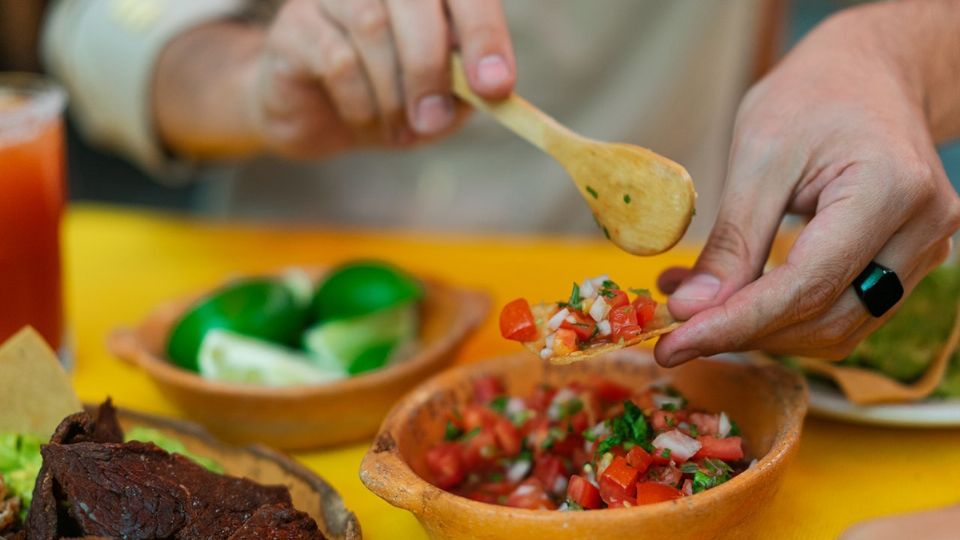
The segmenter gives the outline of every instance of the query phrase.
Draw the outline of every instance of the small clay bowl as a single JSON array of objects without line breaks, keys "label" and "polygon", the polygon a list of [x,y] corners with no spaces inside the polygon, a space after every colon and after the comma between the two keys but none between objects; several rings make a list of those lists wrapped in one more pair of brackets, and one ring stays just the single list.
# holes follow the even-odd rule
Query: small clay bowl
[{"label": "small clay bowl", "polygon": [[463,341],[480,323],[488,310],[489,301],[486,294],[433,282],[425,282],[426,293],[421,305],[421,325],[417,349],[403,362],[354,377],[326,384],[273,387],[212,381],[170,363],[165,352],[169,332],[196,297],[181,300],[156,308],[137,328],[118,328],[108,338],[108,347],[115,355],[144,369],[165,395],[178,405],[189,417],[203,425],[219,439],[235,444],[261,443],[285,450],[307,449],[355,441],[372,436],[391,407],[403,394],[451,362]]},{"label": "small clay bowl", "polygon": [[[788,463],[795,453],[807,406],[806,387],[801,376],[778,365],[759,366],[721,361],[696,360],[670,370],[658,367],[647,350],[628,349],[568,366],[549,366],[530,354],[502,357],[488,362],[463,366],[440,374],[413,391],[391,411],[361,465],[361,479],[366,486],[389,503],[413,512],[432,538],[529,540],[548,538],[668,538],[672,540],[753,537],[754,516],[778,489]],[[502,377],[510,394],[525,394],[542,381],[553,384],[599,375],[639,389],[655,381],[668,381],[687,397],[693,406],[710,411],[726,411],[740,426],[748,453],[759,460],[753,467],[716,488],[678,500],[638,507],[579,512],[566,512],[518,509],[478,502],[447,492],[429,483],[425,460],[426,451],[443,438],[444,426],[450,411],[472,400],[472,381],[486,374]]]},{"label": "small clay bowl", "polygon": [[243,448],[228,446],[216,440],[197,425],[187,422],[169,419],[122,409],[118,409],[118,418],[125,432],[136,425],[155,429],[182,442],[187,449],[197,455],[211,458],[223,467],[225,473],[234,476],[245,477],[265,485],[284,485],[289,489],[294,507],[312,516],[326,537],[335,540],[359,540],[362,536],[359,524],[354,514],[346,509],[338,493],[324,480],[303,466],[276,452],[258,445],[247,446]]}]

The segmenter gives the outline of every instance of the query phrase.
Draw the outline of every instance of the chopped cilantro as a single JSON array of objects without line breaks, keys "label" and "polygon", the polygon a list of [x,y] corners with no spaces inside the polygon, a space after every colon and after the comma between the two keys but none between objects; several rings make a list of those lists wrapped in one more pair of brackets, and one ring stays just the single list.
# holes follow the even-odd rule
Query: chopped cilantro
[{"label": "chopped cilantro", "polygon": [[503,473],[495,472],[489,475],[489,481],[494,482],[498,482],[503,481],[504,477]]},{"label": "chopped cilantro", "polygon": [[587,187],[586,185],[586,191],[595,199],[599,198],[598,197],[598,192],[592,187],[588,185]]},{"label": "chopped cilantro", "polygon": [[463,442],[469,441],[475,437],[481,432],[481,428],[478,427],[473,429],[465,434],[461,436],[460,441]]},{"label": "chopped cilantro", "polygon": [[728,473],[724,472],[719,474],[713,475],[708,474],[703,471],[698,471],[694,473],[693,484],[693,492],[698,493],[717,486],[725,482],[729,479]]},{"label": "chopped cilantro", "polygon": [[582,309],[582,299],[580,293],[580,288],[577,283],[573,283],[570,298],[568,304],[571,307],[577,310]]},{"label": "chopped cilantro", "polygon": [[597,454],[601,455],[616,446],[626,443],[636,444],[648,451],[652,450],[648,440],[650,430],[641,410],[632,401],[624,401],[624,413],[609,420],[612,433],[598,445]]},{"label": "chopped cilantro", "polygon": [[641,288],[630,288],[629,291],[636,295],[638,295],[650,297],[651,293],[649,289]]},{"label": "chopped cilantro", "polygon": [[606,288],[601,288],[599,292],[600,295],[607,298],[613,298],[617,295],[616,294],[613,290]]},{"label": "chopped cilantro", "polygon": [[687,474],[694,474],[700,470],[698,465],[694,463],[688,462],[681,465],[680,469],[682,473]]},{"label": "chopped cilantro", "polygon": [[728,436],[738,436],[742,433],[738,425],[735,421],[731,420],[730,421],[731,427]]},{"label": "chopped cilantro", "polygon": [[699,430],[697,426],[693,424],[692,424],[688,426],[689,435],[690,437],[697,438],[699,434]]},{"label": "chopped cilantro", "polygon": [[665,459],[666,459],[670,458],[671,452],[670,448],[666,448],[661,451],[660,456],[661,457]]},{"label": "chopped cilantro", "polygon": [[603,226],[603,232],[605,236],[608,240],[611,239],[611,236],[606,226]]},{"label": "chopped cilantro", "polygon": [[564,440],[566,436],[566,432],[559,428],[553,427],[548,430],[547,435],[544,440],[541,444],[541,449],[545,450],[549,450],[558,441]]},{"label": "chopped cilantro", "polygon": [[620,288],[618,284],[611,280],[608,279],[603,281],[602,285],[604,288],[611,289],[618,289]]},{"label": "chopped cilantro", "polygon": [[566,503],[567,506],[565,511],[583,511],[584,509],[580,505],[573,501],[567,498]]},{"label": "chopped cilantro", "polygon": [[664,403],[661,407],[661,409],[669,412],[674,412],[678,409],[675,403],[666,402],[668,403]]},{"label": "chopped cilantro", "polygon": [[575,397],[563,403],[560,408],[560,418],[563,419],[571,417],[582,410],[584,405],[582,400]]},{"label": "chopped cilantro", "polygon": [[499,396],[492,399],[489,404],[490,408],[501,415],[505,413],[508,400],[510,399],[506,396]]},{"label": "chopped cilantro", "polygon": [[631,196],[628,194],[624,194],[623,199],[626,204],[630,204],[631,200]]},{"label": "chopped cilantro", "polygon": [[453,422],[448,420],[448,421],[445,427],[444,440],[448,442],[453,441],[459,438],[463,435],[463,431],[455,424]]}]

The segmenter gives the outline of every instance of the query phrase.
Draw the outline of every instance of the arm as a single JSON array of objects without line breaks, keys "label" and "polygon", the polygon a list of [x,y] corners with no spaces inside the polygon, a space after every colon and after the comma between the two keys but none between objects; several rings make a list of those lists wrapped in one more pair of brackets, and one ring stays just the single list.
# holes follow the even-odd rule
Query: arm
[{"label": "arm", "polygon": [[460,111],[451,95],[449,68],[450,35],[456,33],[475,90],[489,98],[503,97],[511,91],[514,80],[514,61],[500,3],[463,0],[405,2],[394,0],[287,0],[269,25],[258,26],[229,22],[210,23],[183,33],[170,42],[159,58],[153,83],[152,113],[162,140],[178,154],[201,158],[236,157],[265,151],[293,157],[320,157],[366,145],[404,146],[445,134],[456,126]]},{"label": "arm", "polygon": [[[896,270],[907,294],[931,269],[943,262],[951,250],[950,236],[960,228],[960,200],[945,175],[933,144],[960,135],[960,4],[952,0],[917,0],[867,5],[842,12],[817,27],[769,75],[748,92],[738,113],[724,195],[713,232],[693,269],[670,271],[660,278],[664,289],[673,293],[668,307],[687,324],[661,340],[655,351],[660,362],[671,366],[700,355],[757,348],[785,354],[841,358],[896,311],[876,319],[869,315],[849,285],[871,260]],[[781,267],[761,273],[775,234],[785,211],[810,218]]]}]

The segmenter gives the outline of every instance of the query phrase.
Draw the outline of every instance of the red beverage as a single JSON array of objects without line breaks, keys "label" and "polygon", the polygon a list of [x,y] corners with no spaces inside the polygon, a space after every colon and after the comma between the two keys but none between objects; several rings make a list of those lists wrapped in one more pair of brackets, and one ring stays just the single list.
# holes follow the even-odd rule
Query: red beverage
[{"label": "red beverage", "polygon": [[64,103],[64,94],[60,89],[37,76],[14,74],[0,74],[0,343],[25,325],[30,325],[37,329],[55,350],[61,349],[63,332],[62,286],[60,252],[60,223],[64,200],[63,129],[61,115]]}]

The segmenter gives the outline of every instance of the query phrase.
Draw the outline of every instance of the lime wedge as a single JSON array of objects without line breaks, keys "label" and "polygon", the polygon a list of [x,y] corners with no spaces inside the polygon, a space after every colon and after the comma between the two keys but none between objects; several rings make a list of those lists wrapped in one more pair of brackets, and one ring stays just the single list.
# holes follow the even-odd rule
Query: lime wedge
[{"label": "lime wedge", "polygon": [[298,342],[308,314],[307,308],[283,279],[257,278],[241,281],[225,286],[197,302],[177,323],[170,334],[167,346],[168,355],[176,364],[188,370],[197,371],[198,352],[205,335],[212,329],[224,329],[283,345],[295,346]]},{"label": "lime wedge", "polygon": [[283,386],[324,383],[341,379],[347,376],[346,370],[336,364],[323,367],[313,362],[305,355],[277,345],[224,330],[215,329],[207,332],[200,349],[199,360],[199,371],[202,376],[209,379],[229,382],[255,384],[265,386]]},{"label": "lime wedge", "polygon": [[308,330],[304,336],[304,347],[314,362],[324,366],[335,365],[340,366],[352,375],[380,368],[387,364],[395,352],[403,349],[416,338],[418,323],[417,304],[407,303],[406,304],[359,317],[334,320],[322,323]]},{"label": "lime wedge", "polygon": [[381,310],[418,300],[423,296],[423,288],[419,282],[402,271],[388,264],[379,262],[364,261],[345,264],[331,271],[319,285],[313,298],[312,310],[316,321],[323,321],[356,317],[365,315]]}]

